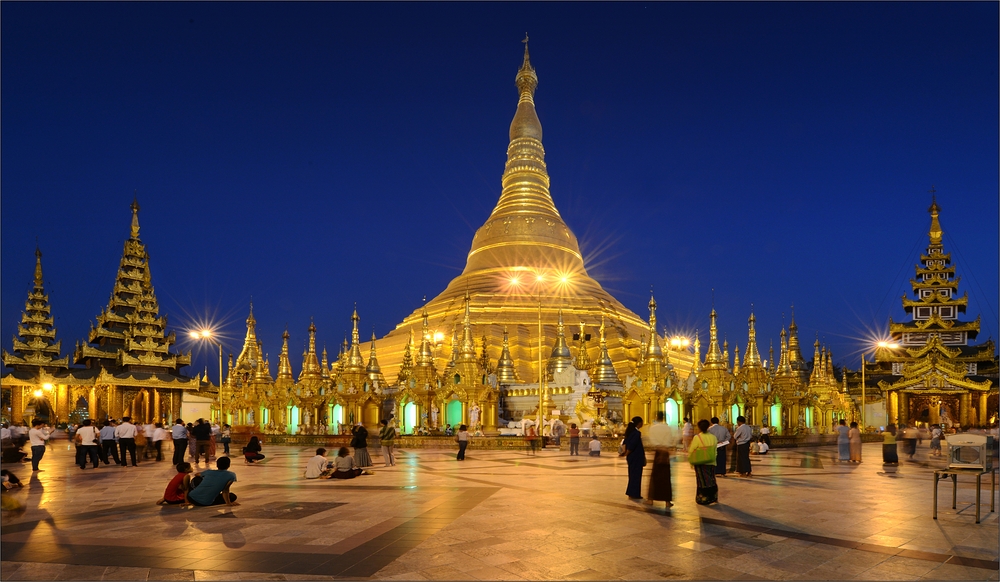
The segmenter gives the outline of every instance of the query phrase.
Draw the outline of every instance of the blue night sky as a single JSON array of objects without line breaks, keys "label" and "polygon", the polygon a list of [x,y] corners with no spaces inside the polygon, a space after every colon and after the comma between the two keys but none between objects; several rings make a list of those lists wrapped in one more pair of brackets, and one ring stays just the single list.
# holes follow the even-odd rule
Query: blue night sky
[{"label": "blue night sky", "polygon": [[[44,254],[45,279],[65,355],[107,303],[128,229],[133,191],[138,189],[140,219],[161,309],[179,331],[204,320],[221,322],[231,351],[238,351],[251,294],[261,338],[274,363],[286,323],[296,353],[314,316],[320,341],[335,354],[356,301],[364,335],[385,333],[462,271],[473,235],[498,200],[525,32],[540,81],[536,96],[555,203],[581,242],[592,276],[642,317],[652,284],[668,330],[706,335],[713,288],[721,332],[744,349],[751,303],[757,315],[761,352],[775,341],[793,303],[807,360],[816,332],[832,347],[836,363],[857,367],[862,336],[905,318],[900,302],[927,237],[931,185],[936,186],[945,240],[970,298],[968,318],[983,315],[982,340],[998,334],[998,3],[918,3],[470,4],[2,3],[2,317],[0,338],[8,351],[32,280],[36,238]],[[195,374],[207,366],[215,380],[214,359],[196,346]]]}]

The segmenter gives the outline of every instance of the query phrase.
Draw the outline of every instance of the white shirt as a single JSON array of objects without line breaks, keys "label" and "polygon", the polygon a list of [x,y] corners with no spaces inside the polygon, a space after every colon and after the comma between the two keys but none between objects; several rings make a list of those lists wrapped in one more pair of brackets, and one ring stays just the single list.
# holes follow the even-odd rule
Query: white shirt
[{"label": "white shirt", "polygon": [[115,432],[115,436],[119,438],[134,438],[138,432],[137,428],[132,423],[125,422],[116,427]]},{"label": "white shirt", "polygon": [[187,439],[187,429],[184,425],[180,424],[174,424],[171,428],[172,439]]},{"label": "white shirt", "polygon": [[461,442],[462,441],[469,441],[470,439],[470,434],[466,431],[459,431],[457,434],[457,440]]},{"label": "white shirt", "polygon": [[99,437],[99,431],[93,426],[84,426],[77,430],[77,434],[81,439],[81,446],[89,446],[96,445]]},{"label": "white shirt", "polygon": [[46,440],[50,439],[50,432],[44,429],[33,428],[29,430],[29,438],[31,446],[44,446]]},{"label": "white shirt", "polygon": [[766,442],[761,441],[758,443],[759,449],[759,453],[761,454],[766,453],[769,449],[768,444],[767,446]]},{"label": "white shirt", "polygon": [[643,435],[646,447],[655,448],[667,448],[676,445],[676,437],[671,427],[665,423],[656,422],[649,426]]},{"label": "white shirt", "polygon": [[590,441],[589,446],[590,451],[601,451],[601,444],[599,440],[594,439]]},{"label": "white shirt", "polygon": [[308,479],[313,479],[321,477],[322,472],[326,470],[328,462],[326,457],[320,455],[316,455],[308,461],[305,473],[305,477]]},{"label": "white shirt", "polygon": [[143,425],[143,434],[148,438],[152,438],[155,433],[156,428],[153,423]]},{"label": "white shirt", "polygon": [[162,441],[167,439],[167,431],[163,428],[158,427],[154,430],[152,438],[153,442],[157,442]]},{"label": "white shirt", "polygon": [[334,461],[334,466],[337,471],[348,471],[353,470],[356,466],[355,462],[352,456],[348,456],[342,457],[336,457]]}]

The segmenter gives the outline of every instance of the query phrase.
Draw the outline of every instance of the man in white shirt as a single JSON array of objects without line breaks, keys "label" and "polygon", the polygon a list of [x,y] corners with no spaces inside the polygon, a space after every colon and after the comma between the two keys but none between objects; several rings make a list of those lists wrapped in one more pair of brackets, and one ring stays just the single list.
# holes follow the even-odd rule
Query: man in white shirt
[{"label": "man in white shirt", "polygon": [[589,443],[589,456],[601,456],[601,443],[596,435],[592,435],[592,439]]},{"label": "man in white shirt", "polygon": [[76,433],[75,438],[80,448],[80,454],[78,455],[81,471],[86,468],[87,457],[89,457],[95,470],[99,467],[100,457],[98,450],[100,439],[100,433],[92,424],[92,419],[86,419]]},{"label": "man in white shirt", "polygon": [[135,440],[138,430],[136,426],[131,423],[131,418],[127,416],[122,418],[122,422],[115,430],[115,436],[118,438],[122,464],[123,466],[127,466],[126,451],[130,454],[133,468],[137,466],[137,450]]},{"label": "man in white shirt", "polygon": [[171,435],[174,448],[172,462],[174,466],[184,461],[184,454],[188,447],[187,429],[182,419],[177,418],[171,429]]},{"label": "man in white shirt", "polygon": [[305,473],[305,478],[310,479],[314,479],[322,477],[329,467],[329,461],[325,456],[326,452],[326,448],[318,448],[316,451],[316,455],[308,461]]},{"label": "man in white shirt", "polygon": [[110,458],[114,459],[116,465],[123,465],[122,460],[119,459],[118,450],[118,443],[115,435],[116,423],[113,419],[105,422],[103,427],[100,429],[101,451],[102,460],[106,465],[110,463]]},{"label": "man in white shirt", "polygon": [[[152,423],[147,423],[142,425],[142,432],[147,443],[152,443],[155,430],[155,425]],[[143,459],[148,460],[152,455],[152,447],[147,444],[143,449]]]},{"label": "man in white shirt", "polygon": [[166,429],[164,429],[162,423],[156,423],[152,438],[153,445],[156,451],[156,461],[163,461],[162,448],[163,441],[168,438]]},{"label": "man in white shirt", "polygon": [[715,472],[716,476],[726,477],[727,461],[727,447],[730,445],[731,435],[728,429],[719,423],[718,417],[712,417],[710,420],[710,426],[708,432],[717,438],[717,462]]},{"label": "man in white shirt", "polygon": [[50,432],[42,420],[37,418],[32,420],[32,428],[29,432],[29,438],[31,446],[31,459],[33,472],[40,472],[39,463],[45,452],[45,443],[50,437]]},{"label": "man in white shirt", "polygon": [[685,417],[682,429],[682,440],[683,450],[687,451],[693,438],[694,434],[694,428],[691,422],[689,417]]}]

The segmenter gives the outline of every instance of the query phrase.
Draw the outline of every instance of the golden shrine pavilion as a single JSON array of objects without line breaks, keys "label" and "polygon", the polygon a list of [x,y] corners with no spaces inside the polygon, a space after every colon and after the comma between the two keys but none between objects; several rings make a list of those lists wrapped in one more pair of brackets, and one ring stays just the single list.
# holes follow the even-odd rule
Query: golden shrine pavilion
[{"label": "golden shrine pavilion", "polygon": [[[939,218],[941,209],[932,197],[929,243],[910,282],[914,297],[902,296],[904,310],[912,317],[911,321],[901,323],[890,320],[889,330],[894,342],[875,349],[875,362],[864,362],[865,399],[883,403],[886,423],[955,426],[962,428],[989,426],[997,422],[998,400],[998,362],[996,345],[992,338],[981,344],[970,345],[980,332],[980,316],[973,321],[960,321],[968,306],[968,293],[958,296],[959,279],[949,253],[945,253],[942,241],[943,233]],[[852,397],[862,397],[861,370],[845,374]]]},{"label": "golden shrine pavilion", "polygon": [[126,240],[116,280],[107,306],[97,317],[97,325],[92,325],[87,341],[76,345],[73,356],[75,367],[69,367],[69,356],[61,356],[61,341],[57,340],[49,298],[45,292],[40,249],[36,251],[34,285],[28,296],[12,352],[2,351],[2,360],[6,369],[0,383],[10,404],[12,421],[17,422],[36,416],[45,418],[51,423],[68,422],[74,410],[83,409],[81,416],[93,418],[131,416],[135,421],[150,422],[176,417],[180,411],[182,396],[186,391],[198,391],[204,388],[200,376],[190,378],[179,371],[190,363],[190,354],[171,353],[176,334],[166,333],[167,317],[161,315],[152,283],[146,246],[139,240],[138,202],[131,204],[132,218],[130,237]]}]

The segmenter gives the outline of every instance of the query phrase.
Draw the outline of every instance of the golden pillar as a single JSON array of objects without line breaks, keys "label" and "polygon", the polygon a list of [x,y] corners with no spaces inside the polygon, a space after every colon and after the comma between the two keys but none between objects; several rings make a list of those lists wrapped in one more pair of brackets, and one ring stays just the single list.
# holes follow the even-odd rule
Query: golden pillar
[{"label": "golden pillar", "polygon": [[988,422],[987,413],[987,391],[980,392],[979,399],[978,409],[979,415],[979,426],[985,428]]},{"label": "golden pillar", "polygon": [[164,420],[162,410],[161,392],[159,388],[154,391],[153,402],[153,406],[155,413],[154,418],[154,422],[163,422]]},{"label": "golden pillar", "polygon": [[24,388],[20,386],[15,386],[11,388],[12,395],[11,400],[12,404],[11,409],[11,420],[15,423],[21,423],[24,419],[23,413],[25,407]]},{"label": "golden pillar", "polygon": [[969,425],[969,411],[971,398],[969,392],[964,392],[959,397],[959,403],[960,407],[959,414],[959,424],[963,429]]},{"label": "golden pillar", "polygon": [[898,399],[899,401],[898,392],[894,391],[889,394],[888,400],[887,413],[888,418],[887,423],[897,423],[898,419]]},{"label": "golden pillar", "polygon": [[904,426],[908,424],[909,420],[909,394],[904,392],[899,392],[898,399],[898,412],[897,416],[899,425]]}]

